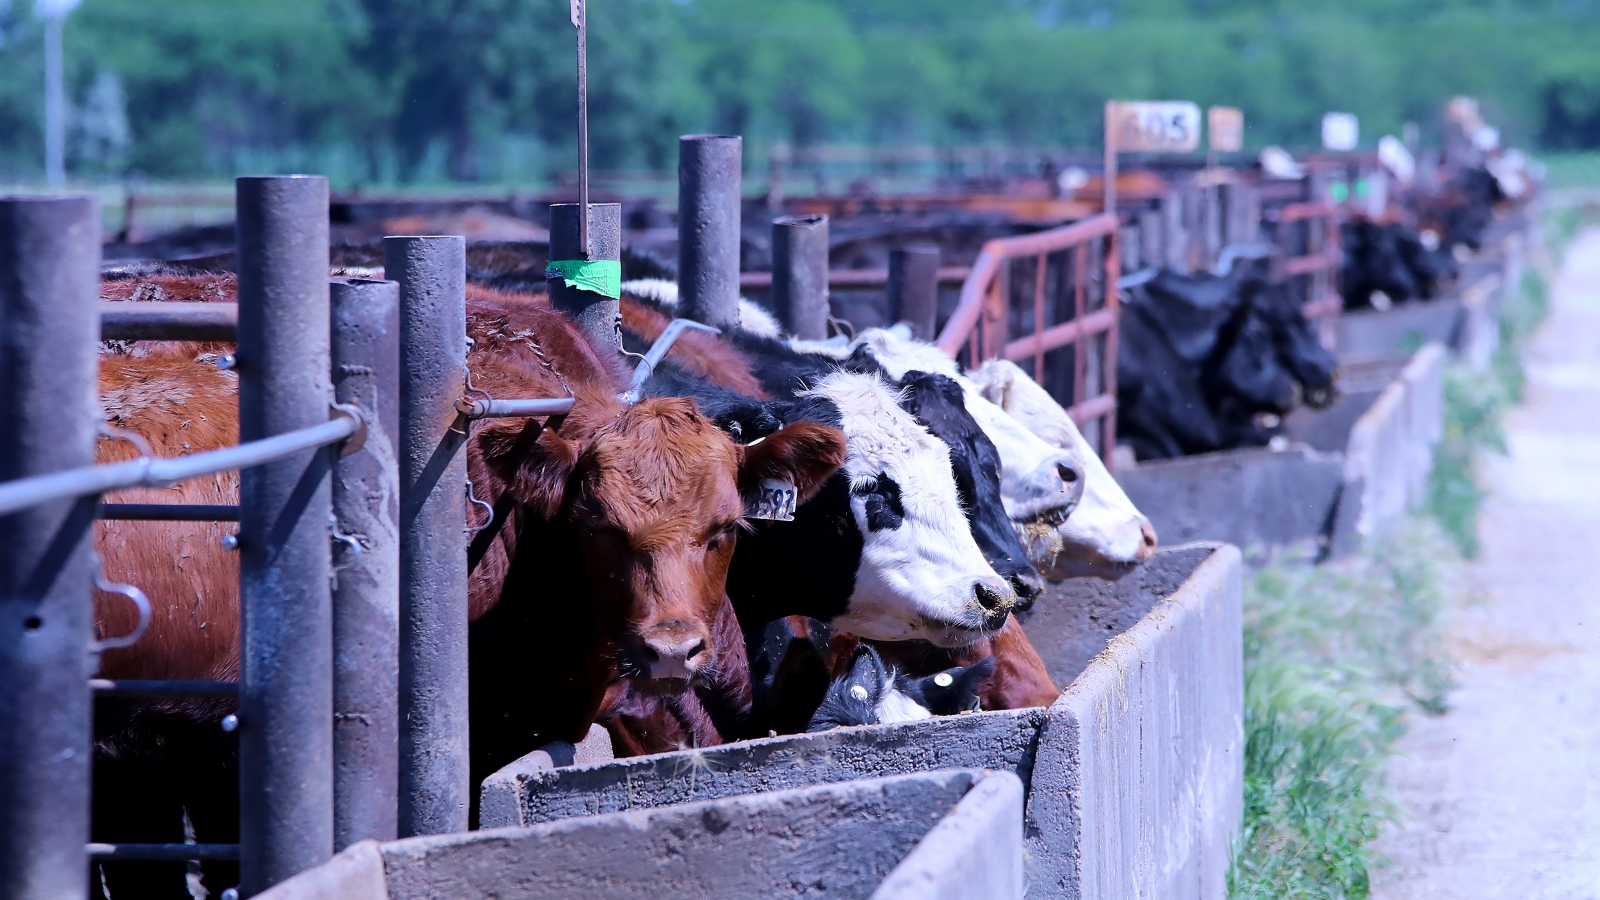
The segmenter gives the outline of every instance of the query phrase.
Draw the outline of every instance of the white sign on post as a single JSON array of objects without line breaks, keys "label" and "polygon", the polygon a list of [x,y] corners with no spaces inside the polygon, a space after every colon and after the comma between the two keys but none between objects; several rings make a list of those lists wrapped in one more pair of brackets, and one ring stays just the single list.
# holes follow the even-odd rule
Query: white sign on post
[{"label": "white sign on post", "polygon": [[1198,148],[1201,130],[1200,109],[1195,103],[1183,101],[1146,101],[1142,102],[1116,102],[1109,104],[1110,122],[1116,152],[1191,152]]},{"label": "white sign on post", "polygon": [[1324,115],[1321,128],[1322,144],[1326,150],[1341,152],[1354,150],[1359,142],[1359,120],[1354,114],[1339,112],[1329,112]]}]

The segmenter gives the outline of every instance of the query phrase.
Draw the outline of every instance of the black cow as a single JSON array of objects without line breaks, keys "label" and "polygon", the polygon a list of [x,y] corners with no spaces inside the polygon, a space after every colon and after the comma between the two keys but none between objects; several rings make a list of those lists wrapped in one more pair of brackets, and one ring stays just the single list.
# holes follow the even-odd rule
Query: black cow
[{"label": "black cow", "polygon": [[1164,271],[1132,290],[1123,311],[1118,366],[1118,436],[1130,444],[1140,459],[1157,459],[1267,443],[1274,430],[1261,424],[1261,414],[1284,415],[1302,401],[1319,408],[1335,400],[1336,359],[1318,341],[1313,328],[1287,290],[1264,279],[1260,264],[1237,267],[1230,276],[1185,275]]}]

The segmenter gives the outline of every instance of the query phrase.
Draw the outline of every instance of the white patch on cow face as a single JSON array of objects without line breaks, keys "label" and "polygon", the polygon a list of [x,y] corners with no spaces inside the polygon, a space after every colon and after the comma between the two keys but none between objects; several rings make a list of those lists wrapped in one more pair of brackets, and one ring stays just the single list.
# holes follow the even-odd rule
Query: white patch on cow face
[{"label": "white patch on cow face", "polygon": [[1029,524],[1045,519],[1057,524],[1072,511],[1083,491],[1084,465],[1075,452],[1046,442],[984,396],[975,384],[960,372],[956,362],[932,344],[902,339],[888,329],[868,329],[848,349],[865,346],[892,377],[899,380],[911,371],[927,371],[953,378],[962,388],[965,408],[997,449],[1001,466],[1001,496],[1008,517],[1015,523]]},{"label": "white patch on cow face", "polygon": [[1011,362],[993,359],[971,373],[971,379],[981,393],[1045,441],[1072,453],[1082,462],[1085,479],[1084,494],[1078,507],[1067,521],[1054,529],[1028,528],[1019,530],[1031,562],[1050,579],[1085,576],[1118,577],[1150,557],[1155,545],[1154,532],[1147,518],[1140,514],[1091,449],[1066,411],[1048,393]]},{"label": "white patch on cow face", "polygon": [[[894,393],[876,376],[836,371],[823,378],[809,393],[830,401],[838,407],[847,444],[844,471],[851,481],[850,507],[863,541],[862,555],[846,613],[832,621],[833,627],[875,640],[924,639],[946,647],[969,644],[982,630],[997,628],[1015,599],[1014,592],[985,560],[973,537],[958,498],[948,448],[901,409]],[[890,494],[895,509],[887,516],[882,505]]]},{"label": "white patch on cow face", "polygon": [[880,724],[890,724],[927,719],[932,717],[931,712],[894,687],[894,677],[890,678],[875,710]]}]

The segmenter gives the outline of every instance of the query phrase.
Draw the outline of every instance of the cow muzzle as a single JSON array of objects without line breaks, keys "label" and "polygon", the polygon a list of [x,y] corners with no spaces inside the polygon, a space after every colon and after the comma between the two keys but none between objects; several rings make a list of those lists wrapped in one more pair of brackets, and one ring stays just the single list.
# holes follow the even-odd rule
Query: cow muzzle
[{"label": "cow muzzle", "polygon": [[1017,595],[1005,582],[998,579],[980,579],[972,585],[972,601],[981,630],[987,632],[998,631],[1004,624],[1006,619],[1017,605]]},{"label": "cow muzzle", "polygon": [[702,632],[674,627],[648,631],[642,638],[642,645],[634,660],[640,677],[652,680],[674,680],[691,681],[710,659],[708,636]]},{"label": "cow muzzle", "polygon": [[1062,523],[1080,503],[1085,487],[1085,476],[1081,466],[1063,454],[1046,462],[1031,472],[1015,478],[1002,478],[1002,496],[1008,517],[1014,522],[1023,523],[1041,522],[1053,526]]}]

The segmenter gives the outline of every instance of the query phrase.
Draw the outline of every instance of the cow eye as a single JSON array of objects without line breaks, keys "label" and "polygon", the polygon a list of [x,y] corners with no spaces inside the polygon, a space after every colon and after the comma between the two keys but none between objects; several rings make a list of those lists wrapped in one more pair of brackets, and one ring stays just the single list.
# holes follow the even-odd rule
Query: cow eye
[{"label": "cow eye", "polygon": [[871,479],[872,486],[870,490],[864,491],[853,485],[852,491],[864,499],[867,528],[872,532],[897,529],[903,522],[905,513],[903,507],[899,485],[886,474],[880,474],[876,479]]}]

